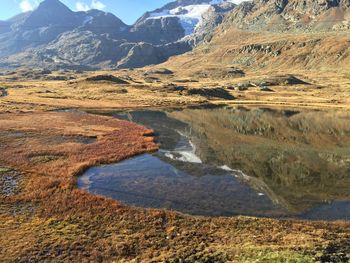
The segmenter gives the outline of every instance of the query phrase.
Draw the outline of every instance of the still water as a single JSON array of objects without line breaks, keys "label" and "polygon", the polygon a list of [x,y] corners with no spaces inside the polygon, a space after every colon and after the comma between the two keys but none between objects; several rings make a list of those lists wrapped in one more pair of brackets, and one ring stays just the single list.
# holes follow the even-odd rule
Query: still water
[{"label": "still water", "polygon": [[188,109],[172,111],[152,111],[110,112],[109,115],[139,123],[155,130],[161,148],[157,153],[142,155],[119,163],[90,168],[78,180],[79,187],[92,193],[107,196],[133,206],[142,207],[163,208],[196,215],[219,216],[247,215],[279,218],[334,219],[350,219],[350,113],[343,112],[276,110],[268,109],[220,108],[218,109]]}]

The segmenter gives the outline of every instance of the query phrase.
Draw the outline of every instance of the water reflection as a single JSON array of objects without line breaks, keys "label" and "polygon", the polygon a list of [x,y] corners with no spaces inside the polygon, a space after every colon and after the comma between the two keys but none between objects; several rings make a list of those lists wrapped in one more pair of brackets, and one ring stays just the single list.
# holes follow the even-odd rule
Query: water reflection
[{"label": "water reflection", "polygon": [[118,117],[134,121],[155,129],[162,149],[157,154],[138,157],[115,165],[91,168],[79,181],[80,186],[99,194],[104,194],[136,206],[153,207],[162,207],[193,214],[216,215],[233,215],[237,214],[278,217],[298,217],[314,219],[350,219],[350,117],[350,113],[343,112],[306,111],[238,108],[234,109],[189,109],[169,112],[153,111],[141,111],[113,114]]},{"label": "water reflection", "polygon": [[[80,181],[80,185],[95,193],[109,196],[135,206],[164,208],[181,211],[187,213],[202,215],[222,215],[253,214],[261,216],[284,216],[286,213],[275,206],[268,197],[262,196],[247,185],[239,183],[237,179],[230,173],[218,168],[208,167],[194,163],[187,165],[186,169],[177,168],[155,156],[149,155],[144,155],[116,164],[92,168],[83,176],[85,182]],[[201,175],[191,175],[192,170]],[[258,211],[255,207],[259,207]]]},{"label": "water reflection", "polygon": [[[174,112],[169,116],[191,124],[191,137],[197,147],[197,153],[205,163],[215,163],[219,162],[243,171],[251,177],[259,179],[256,184],[264,183],[270,190],[270,196],[290,211],[301,213],[319,202],[328,202],[334,200],[350,200],[350,113],[344,112],[304,111],[300,112],[282,111],[267,109],[242,110],[238,109],[218,109],[204,112],[195,110],[178,112]],[[254,182],[252,186],[257,187]]]}]

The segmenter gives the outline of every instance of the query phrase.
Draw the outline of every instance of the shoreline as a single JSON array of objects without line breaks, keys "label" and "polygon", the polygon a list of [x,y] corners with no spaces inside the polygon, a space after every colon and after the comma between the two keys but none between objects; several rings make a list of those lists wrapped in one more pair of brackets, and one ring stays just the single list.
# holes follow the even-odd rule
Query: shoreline
[{"label": "shoreline", "polygon": [[[76,177],[82,170],[100,163],[112,163],[129,157],[156,149],[152,132],[137,124],[89,113],[82,116],[77,112],[59,112],[71,108],[90,112],[94,111],[168,109],[174,110],[185,107],[218,107],[223,102],[230,107],[250,105],[254,108],[270,106],[282,109],[289,108],[311,108],[317,110],[335,110],[348,109],[349,105],[344,103],[340,106],[327,104],[283,103],[277,102],[261,105],[261,101],[251,100],[224,101],[169,93],[161,98],[158,90],[143,93],[131,86],[129,98],[134,100],[130,102],[119,93],[112,99],[104,97],[94,101],[95,107],[70,107],[75,103],[69,98],[40,98],[41,94],[65,93],[67,83],[60,82],[56,83],[50,82],[39,84],[38,80],[34,86],[21,88],[7,86],[8,96],[0,98],[0,148],[3,152],[0,156],[0,167],[10,167],[20,173],[25,179],[21,185],[23,191],[7,197],[0,195],[0,227],[3,232],[0,243],[4,249],[0,256],[5,261],[51,260],[74,261],[81,259],[96,261],[102,259],[108,261],[116,260],[156,262],[180,258],[186,261],[246,261],[258,259],[263,254],[270,262],[279,258],[287,259],[297,259],[307,262],[331,258],[349,257],[350,221],[342,220],[332,221],[292,219],[281,220],[277,219],[240,216],[230,217],[208,217],[188,215],[160,209],[148,209],[131,207],[111,199],[93,195],[77,188]],[[98,94],[100,88],[95,84],[91,87],[87,87],[87,92]],[[106,107],[114,101],[120,105],[116,108]],[[94,143],[84,143],[91,137],[97,137]],[[152,99],[146,108],[141,102]],[[105,83],[103,88],[110,87],[111,83]],[[7,174],[0,169],[0,177]],[[80,97],[80,103],[84,104],[84,98]],[[69,94],[77,91],[68,89]],[[40,101],[49,103],[40,105]],[[82,88],[87,82],[82,82]]]}]

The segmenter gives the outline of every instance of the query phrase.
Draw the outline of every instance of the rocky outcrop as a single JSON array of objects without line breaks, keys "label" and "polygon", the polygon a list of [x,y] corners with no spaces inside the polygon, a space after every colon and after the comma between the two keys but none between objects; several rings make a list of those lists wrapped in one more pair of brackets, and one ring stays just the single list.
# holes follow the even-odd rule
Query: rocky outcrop
[{"label": "rocky outcrop", "polygon": [[203,19],[201,23],[196,27],[194,34],[189,38],[192,40],[194,47],[203,41],[210,41],[210,40],[213,35],[215,31],[215,28],[220,24],[221,24],[225,16],[229,11],[233,10],[236,6],[234,3],[230,2],[223,2],[223,3],[216,5],[211,6],[208,10],[208,11],[204,13],[202,17]]},{"label": "rocky outcrop", "polygon": [[184,36],[184,30],[180,23],[178,17],[165,17],[167,18],[151,19],[146,19],[137,23],[131,28],[130,33],[129,39],[132,41],[137,42],[143,41],[148,43],[157,45],[164,44],[177,41]]},{"label": "rocky outcrop", "polygon": [[194,73],[198,78],[202,78],[219,79],[236,78],[243,77],[245,76],[245,72],[242,70],[238,68],[231,67],[227,68],[221,68],[223,67],[218,68],[214,67],[212,68],[202,69]]},{"label": "rocky outcrop", "polygon": [[146,65],[157,64],[165,61],[172,56],[181,54],[191,50],[191,46],[186,42],[182,41],[180,42],[171,43],[164,45],[153,45],[145,42],[139,43],[132,47],[126,57],[119,61],[117,66],[120,68],[132,68],[141,67]]},{"label": "rocky outcrop", "polygon": [[90,77],[85,80],[90,81],[105,81],[112,82],[118,84],[128,84],[128,82],[122,79],[112,75],[98,75],[96,76]]},{"label": "rocky outcrop", "polygon": [[128,26],[115,16],[113,14],[96,10],[90,10],[86,12],[81,12],[80,16],[83,16],[84,18],[83,22],[79,28],[79,29],[92,32],[93,33],[99,35],[103,34],[107,34],[109,38],[114,39],[122,39],[127,37],[130,26]]},{"label": "rocky outcrop", "polygon": [[234,100],[235,98],[234,96],[230,94],[230,92],[222,88],[209,87],[207,88],[199,88],[191,89],[187,90],[187,95],[197,95],[202,96],[206,98],[211,98],[211,99],[215,98],[217,99]]},{"label": "rocky outcrop", "polygon": [[350,9],[350,0],[321,0],[317,1],[311,0],[255,0],[251,2],[245,2],[240,5],[232,12],[228,15],[227,20],[231,26],[234,26],[240,29],[259,31],[263,30],[274,31],[325,31],[335,29],[335,26],[349,20]]}]

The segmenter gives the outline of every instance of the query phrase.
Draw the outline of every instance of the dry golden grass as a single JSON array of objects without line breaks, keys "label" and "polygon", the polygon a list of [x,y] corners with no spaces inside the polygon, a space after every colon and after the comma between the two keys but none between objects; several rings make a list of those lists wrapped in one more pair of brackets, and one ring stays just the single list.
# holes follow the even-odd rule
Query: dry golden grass
[{"label": "dry golden grass", "polygon": [[127,84],[116,84],[112,82],[104,81],[85,81],[88,76],[108,73],[118,76],[125,76],[124,71],[118,72],[110,72],[103,71],[94,73],[76,75],[76,80],[66,81],[28,80],[24,81],[19,77],[20,81],[6,80],[6,77],[0,80],[0,85],[7,88],[8,96],[0,98],[0,110],[7,111],[30,110],[38,107],[50,109],[55,108],[136,108],[178,106],[201,103],[205,99],[198,97],[183,97],[176,93],[168,92],[162,88],[168,83],[165,80],[160,83],[144,83],[142,72],[131,72],[131,76],[134,80]]},{"label": "dry golden grass", "polygon": [[[269,71],[246,71],[246,76],[231,78],[207,78],[199,77],[190,70],[186,71],[182,70],[182,66],[176,66],[177,70],[174,75],[152,75],[158,78],[158,82],[152,83],[146,83],[144,79],[143,70],[125,71],[104,71],[80,75],[76,75],[76,80],[64,81],[31,80],[9,81],[4,77],[0,78],[0,86],[7,89],[8,95],[0,98],[0,112],[6,111],[11,112],[45,110],[61,108],[112,108],[116,109],[160,107],[181,107],[189,105],[196,105],[205,103],[239,105],[264,105],[294,107],[333,108],[350,108],[350,75],[346,69],[312,71],[308,70],[285,69]],[[278,85],[270,87],[274,92],[262,92],[259,87],[252,87],[245,91],[233,90],[228,88],[241,83],[258,81],[262,82],[270,77],[291,74],[311,84],[312,85]],[[202,89],[221,88],[236,98],[233,100],[225,100],[221,98],[188,93],[176,90],[176,86],[182,88],[186,91],[193,89]],[[105,81],[99,82],[91,82],[84,80],[88,76],[107,73],[122,77],[126,75],[134,80],[127,84],[121,85]],[[224,71],[228,69],[220,65],[197,67],[196,72],[209,72],[214,68]],[[183,80],[194,80],[195,82],[183,82]]]},{"label": "dry golden grass", "polygon": [[[213,39],[208,43],[201,45],[194,50],[183,55],[170,58],[166,63],[158,66],[167,68],[175,71],[177,75],[183,78],[190,78],[198,80],[197,86],[225,86],[243,82],[266,79],[274,76],[292,74],[311,84],[307,86],[303,85],[287,85],[270,87],[276,92],[263,92],[258,89],[253,88],[246,91],[234,91],[230,92],[238,99],[230,102],[217,101],[212,103],[224,103],[235,104],[289,106],[321,108],[326,107],[349,108],[350,102],[350,47],[348,39],[349,32],[312,33],[296,34],[262,32],[258,33],[238,31],[231,27],[225,27],[225,23],[215,31]],[[197,78],[198,73],[206,73],[214,71],[223,71],[233,67],[241,69],[245,72],[245,76],[240,78]]]},{"label": "dry golden grass", "polygon": [[[242,217],[224,218],[213,218],[195,217],[154,209],[147,210],[128,207],[116,201],[92,195],[76,188],[75,176],[90,166],[102,163],[114,162],[143,152],[156,150],[157,146],[153,143],[151,131],[135,124],[106,117],[99,117],[87,114],[56,112],[38,112],[34,113],[0,114],[0,166],[15,169],[22,174],[23,179],[20,190],[11,196],[0,196],[0,214],[1,244],[0,257],[3,262],[59,261],[68,262],[86,261],[99,262],[226,262],[251,261],[264,257],[268,263],[272,261],[283,262],[296,259],[306,262],[317,259],[338,258],[349,252],[349,222],[319,222],[283,221]],[[0,176],[5,176],[8,170],[1,169]]]}]

